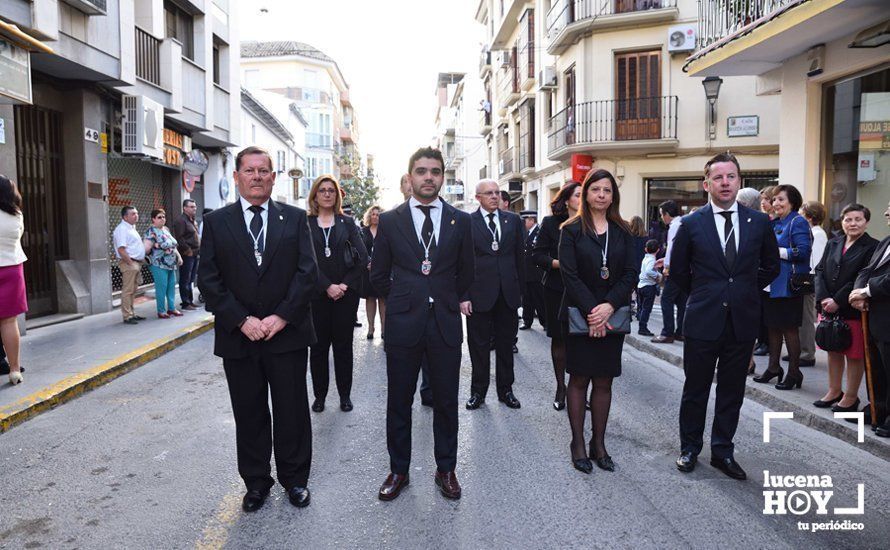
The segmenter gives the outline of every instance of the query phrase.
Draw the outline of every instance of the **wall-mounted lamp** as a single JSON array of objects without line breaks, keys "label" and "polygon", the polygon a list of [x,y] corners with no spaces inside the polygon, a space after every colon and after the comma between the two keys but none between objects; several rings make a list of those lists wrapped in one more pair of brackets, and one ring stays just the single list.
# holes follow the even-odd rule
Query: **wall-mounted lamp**
[{"label": "wall-mounted lamp", "polygon": [[720,77],[710,76],[705,78],[702,82],[706,97],[709,103],[708,119],[709,137],[710,140],[715,140],[717,136],[716,121],[716,102],[719,95],[719,91],[723,81]]}]

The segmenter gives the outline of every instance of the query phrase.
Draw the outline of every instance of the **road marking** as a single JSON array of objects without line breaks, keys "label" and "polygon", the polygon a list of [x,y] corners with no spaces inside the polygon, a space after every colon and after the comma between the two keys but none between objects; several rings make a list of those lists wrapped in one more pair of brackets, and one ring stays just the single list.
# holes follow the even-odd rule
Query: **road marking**
[{"label": "road marking", "polygon": [[229,530],[234,524],[240,515],[241,497],[241,491],[237,489],[233,489],[233,491],[226,495],[221,501],[213,518],[208,522],[203,531],[201,539],[195,543],[196,550],[217,550],[223,548],[228,539]]}]

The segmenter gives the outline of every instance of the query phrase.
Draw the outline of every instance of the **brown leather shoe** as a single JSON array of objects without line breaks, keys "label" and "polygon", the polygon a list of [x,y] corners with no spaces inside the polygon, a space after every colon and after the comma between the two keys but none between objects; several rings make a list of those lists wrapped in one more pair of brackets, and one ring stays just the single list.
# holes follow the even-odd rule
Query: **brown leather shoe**
[{"label": "brown leather shoe", "polygon": [[435,475],[435,481],[439,488],[441,493],[447,498],[453,500],[460,499],[461,495],[461,488],[454,471],[446,472],[439,472],[437,471]]},{"label": "brown leather shoe", "polygon": [[391,501],[398,497],[402,489],[409,485],[409,476],[406,474],[398,474],[390,473],[380,488],[378,495],[379,499],[385,501]]},{"label": "brown leather shoe", "polygon": [[651,342],[656,343],[673,343],[675,339],[674,337],[670,336],[664,336],[660,335],[651,339]]}]

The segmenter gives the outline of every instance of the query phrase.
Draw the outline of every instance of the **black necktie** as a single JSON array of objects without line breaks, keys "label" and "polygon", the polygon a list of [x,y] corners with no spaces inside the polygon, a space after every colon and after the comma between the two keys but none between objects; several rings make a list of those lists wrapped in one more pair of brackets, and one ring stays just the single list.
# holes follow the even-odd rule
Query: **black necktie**
[{"label": "black necktie", "polygon": [[261,215],[264,209],[262,206],[250,206],[249,210],[253,212],[253,217],[250,223],[250,231],[256,243],[256,249],[262,254],[264,250],[264,239],[261,238],[261,234],[263,229],[263,221]]},{"label": "black necktie", "polygon": [[497,227],[494,221],[494,214],[493,212],[488,214],[488,220],[489,218],[488,226],[491,232],[492,232],[493,238],[494,240],[498,240],[497,237]]},{"label": "black necktie", "polygon": [[434,228],[430,213],[432,206],[422,205],[416,205],[424,214],[425,218],[421,231],[422,240],[424,245],[425,246],[429,245],[430,252],[436,249],[436,242],[434,232]]},{"label": "black necktie", "polygon": [[732,266],[736,256],[736,252],[735,235],[732,234],[733,229],[732,216],[733,212],[729,211],[725,211],[718,213],[725,218],[724,227],[724,236],[725,242],[724,251],[726,260],[728,265]]}]

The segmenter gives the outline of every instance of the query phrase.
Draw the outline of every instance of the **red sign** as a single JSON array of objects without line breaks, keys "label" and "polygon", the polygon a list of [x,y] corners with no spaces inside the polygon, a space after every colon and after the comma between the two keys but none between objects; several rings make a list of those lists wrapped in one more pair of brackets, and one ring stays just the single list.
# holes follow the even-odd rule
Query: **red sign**
[{"label": "red sign", "polygon": [[578,182],[582,182],[585,176],[593,167],[594,158],[590,155],[578,154],[573,154],[571,157],[572,180]]}]

